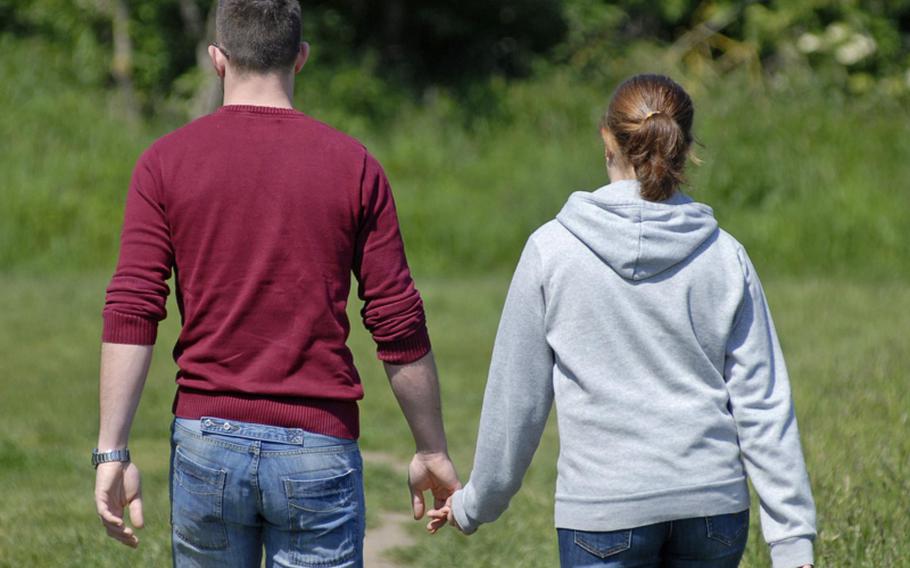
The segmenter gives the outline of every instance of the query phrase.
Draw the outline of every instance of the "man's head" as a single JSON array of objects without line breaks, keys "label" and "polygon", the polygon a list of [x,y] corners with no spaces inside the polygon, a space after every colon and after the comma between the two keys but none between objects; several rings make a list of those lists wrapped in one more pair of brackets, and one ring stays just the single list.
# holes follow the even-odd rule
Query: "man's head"
[{"label": "man's head", "polygon": [[[219,0],[216,15],[216,42],[214,46],[234,72],[241,74],[257,74],[284,73],[299,70],[306,58],[306,44],[301,44],[301,11],[297,0]],[[216,55],[212,52],[214,65],[219,68]]]}]

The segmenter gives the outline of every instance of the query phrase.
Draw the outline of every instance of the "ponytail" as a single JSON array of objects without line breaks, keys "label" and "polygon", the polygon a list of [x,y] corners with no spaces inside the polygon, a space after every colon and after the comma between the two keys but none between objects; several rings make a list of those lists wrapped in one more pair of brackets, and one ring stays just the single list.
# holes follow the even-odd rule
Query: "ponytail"
[{"label": "ponytail", "polygon": [[602,121],[601,125],[614,135],[625,158],[634,169],[641,186],[641,194],[644,199],[652,201],[663,201],[671,197],[679,186],[687,182],[684,173],[685,165],[692,139],[691,130],[694,112],[691,100],[682,87],[667,77],[658,75],[638,75],[626,81],[618,88]]}]

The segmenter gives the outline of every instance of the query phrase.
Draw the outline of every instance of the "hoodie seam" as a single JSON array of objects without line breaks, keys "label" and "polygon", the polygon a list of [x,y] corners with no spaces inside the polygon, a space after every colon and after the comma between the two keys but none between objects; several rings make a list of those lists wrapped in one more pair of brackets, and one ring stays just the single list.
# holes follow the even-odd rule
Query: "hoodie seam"
[{"label": "hoodie seam", "polygon": [[639,203],[638,210],[638,218],[637,222],[638,228],[638,249],[636,258],[632,273],[632,280],[638,280],[639,266],[642,256],[643,226],[643,210],[641,205]]}]

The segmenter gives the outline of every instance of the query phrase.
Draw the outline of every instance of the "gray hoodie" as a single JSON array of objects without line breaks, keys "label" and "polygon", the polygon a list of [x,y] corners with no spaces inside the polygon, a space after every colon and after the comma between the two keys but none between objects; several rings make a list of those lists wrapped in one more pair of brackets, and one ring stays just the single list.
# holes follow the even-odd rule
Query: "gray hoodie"
[{"label": "gray hoodie", "polygon": [[661,204],[641,199],[637,181],[623,180],[591,192],[574,192],[557,217],[531,235],[521,256],[508,293],[494,347],[483,406],[473,471],[468,484],[453,497],[455,520],[467,533],[498,518],[516,493],[537,446],[555,398],[560,441],[555,512],[556,527],[586,531],[612,531],[677,519],[739,512],[749,507],[747,474],[760,498],[763,533],[771,548],[774,568],[791,568],[813,562],[815,510],[802,453],[785,364],[761,285],[743,246],[718,227],[711,208],[679,193]]}]

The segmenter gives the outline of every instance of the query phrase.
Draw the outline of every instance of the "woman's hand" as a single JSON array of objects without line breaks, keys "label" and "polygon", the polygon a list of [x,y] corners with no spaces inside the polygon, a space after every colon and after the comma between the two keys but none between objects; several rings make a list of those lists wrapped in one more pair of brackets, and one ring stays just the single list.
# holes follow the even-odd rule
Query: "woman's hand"
[{"label": "woman's hand", "polygon": [[432,509],[427,514],[432,520],[427,524],[427,529],[430,534],[434,534],[447,523],[456,528],[464,534],[464,532],[455,519],[452,507],[452,498],[448,497],[444,506],[438,509]]}]

